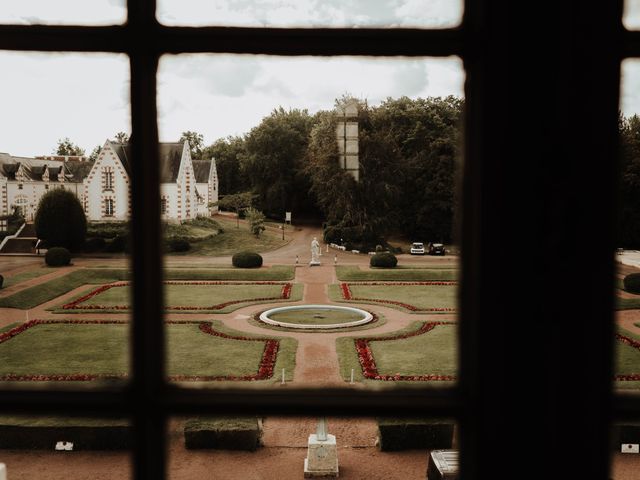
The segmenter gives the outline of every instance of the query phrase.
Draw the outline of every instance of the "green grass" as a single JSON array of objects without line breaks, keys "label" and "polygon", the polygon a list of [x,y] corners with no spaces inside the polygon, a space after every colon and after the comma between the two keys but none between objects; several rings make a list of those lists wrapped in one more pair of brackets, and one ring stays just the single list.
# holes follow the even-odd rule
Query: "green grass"
[{"label": "green grass", "polygon": [[[129,328],[128,324],[110,325],[80,324],[51,324],[35,326],[0,345],[0,374],[42,375],[53,374],[98,374],[113,375],[128,372],[129,346]],[[197,324],[165,324],[167,336],[167,370],[169,375],[247,375],[256,373],[264,348],[264,343],[229,339],[208,335],[200,331]],[[292,375],[295,364],[295,351],[298,343],[293,339],[281,339],[274,378],[267,382],[280,381],[279,373],[283,367]],[[215,330],[246,337],[267,338],[259,335],[249,335],[228,329],[214,321]]]},{"label": "green grass", "polygon": [[446,281],[457,280],[458,276],[458,270],[449,267],[445,268],[415,268],[397,267],[393,269],[382,269],[362,270],[356,266],[336,266],[336,272],[337,276],[340,281]]},{"label": "green grass", "polygon": [[[194,307],[194,310],[170,309],[166,311],[175,311],[181,313],[228,313],[248,305],[291,301],[296,301],[302,299],[303,285],[293,285],[289,300],[279,299],[283,285],[240,285],[228,284],[226,285],[165,285],[164,289],[166,297],[165,302],[166,307]],[[79,304],[75,310],[63,310],[61,304],[52,311],[59,313],[95,313],[96,309],[82,308],[84,306],[101,305],[100,313],[120,313],[124,312],[114,307],[119,306],[130,306],[130,287],[113,287]],[[212,307],[225,302],[241,300],[242,302],[231,304],[219,309],[203,309],[207,307]],[[272,300],[257,300],[260,298],[277,298]],[[77,298],[84,296],[88,291],[83,291]]]},{"label": "green grass", "polygon": [[270,315],[269,318],[276,321],[300,325],[323,325],[338,324],[357,321],[363,319],[362,315],[355,312],[337,310],[319,309],[304,309],[302,310],[278,312]]},{"label": "green grass", "polygon": [[56,270],[53,268],[42,266],[40,266],[33,269],[29,270],[13,275],[9,276],[5,276],[3,284],[3,288],[6,288],[16,284],[30,280],[53,272]]},{"label": "green grass", "polygon": [[214,219],[223,227],[223,233],[208,237],[191,243],[191,248],[188,252],[175,253],[171,253],[172,256],[204,255],[215,256],[223,256],[232,255],[240,251],[247,250],[257,252],[263,252],[273,250],[287,244],[289,240],[282,240],[281,233],[273,232],[268,230],[263,232],[258,239],[250,232],[246,224],[240,224],[240,228],[236,228],[236,221],[219,216]]},{"label": "green grass", "polygon": [[42,416],[7,415],[0,415],[0,425],[5,426],[32,427],[67,427],[80,426],[84,427],[95,426],[127,426],[130,424],[128,420],[123,418],[106,418],[84,417],[66,417]]},{"label": "green grass", "polygon": [[[420,309],[439,308],[457,308],[457,285],[385,285],[375,286],[350,284],[350,289],[354,298],[396,301],[412,305]],[[329,296],[331,300],[344,302],[339,285],[329,285]],[[385,306],[398,309],[406,312],[410,311],[401,306],[390,304],[385,304]],[[352,300],[356,303],[366,303],[366,301]]]},{"label": "green grass", "polygon": [[623,310],[640,309],[640,298],[624,298],[616,297],[615,300],[617,310]]},{"label": "green grass", "polygon": [[230,416],[202,416],[189,419],[185,421],[185,429],[222,431],[237,430],[247,430],[254,429],[256,425],[257,419],[255,416],[251,417],[251,416],[234,417]]},{"label": "green grass", "polygon": [[12,323],[7,325],[3,327],[0,327],[0,333],[2,333],[10,330],[21,324],[20,322],[14,322]]},{"label": "green grass", "polygon": [[[402,375],[415,375],[438,374],[455,375],[457,371],[457,357],[456,350],[457,344],[456,325],[440,325],[425,334],[404,339],[370,343],[378,369],[379,373],[391,375],[398,373]],[[410,382],[406,381],[386,382],[364,379],[354,343],[354,338],[367,338],[367,336],[337,338],[336,344],[340,366],[340,372],[343,379],[349,382],[352,368],[354,372],[354,381],[361,382],[368,386],[387,387],[400,385],[405,386],[435,387],[450,386],[452,382],[444,381],[422,382]],[[422,326],[423,322],[415,322],[407,328],[391,333],[386,336],[395,336],[401,333],[413,332]]]},{"label": "green grass", "polygon": [[[54,299],[74,289],[86,284],[103,284],[130,279],[131,275],[129,271],[123,269],[103,268],[95,268],[73,271],[66,275],[20,291],[9,296],[0,298],[0,307],[24,309],[29,309]],[[211,268],[202,269],[191,267],[187,269],[169,269],[164,272],[165,280],[225,280],[270,281],[290,280],[295,276],[294,266],[274,266],[257,269]]]}]

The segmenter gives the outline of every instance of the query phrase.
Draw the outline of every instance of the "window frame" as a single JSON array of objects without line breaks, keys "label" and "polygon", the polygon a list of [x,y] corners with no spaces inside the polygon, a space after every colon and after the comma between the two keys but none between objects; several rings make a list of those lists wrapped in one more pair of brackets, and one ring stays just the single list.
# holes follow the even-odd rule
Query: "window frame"
[{"label": "window frame", "polygon": [[[553,471],[559,479],[563,474],[608,476],[609,461],[607,435],[610,419],[639,418],[640,399],[611,392],[613,299],[616,162],[598,163],[600,155],[615,157],[620,60],[630,56],[640,57],[640,32],[625,31],[621,24],[622,0],[585,5],[575,12],[569,2],[553,2],[553,19],[541,10],[525,9],[505,0],[466,0],[464,17],[460,27],[441,30],[406,29],[166,27],[155,21],[155,0],[128,0],[128,23],[105,27],[0,25],[0,49],[75,52],[115,52],[129,55],[131,74],[132,150],[132,230],[133,307],[131,380],[126,389],[50,390],[5,386],[0,390],[0,410],[19,413],[126,415],[132,418],[134,440],[133,459],[135,478],[166,478],[166,419],[172,415],[194,413],[236,413],[376,416],[395,412],[455,417],[460,423],[461,464],[463,479],[512,478],[514,466],[548,474],[547,466],[532,463],[543,440],[549,454],[565,458],[567,464]],[[402,390],[376,393],[337,389],[276,391],[192,390],[166,383],[164,361],[164,333],[157,323],[162,316],[162,255],[157,121],[156,74],[160,54],[197,52],[284,55],[461,56],[467,75],[461,241],[462,251],[460,302],[460,378],[457,387],[426,391]],[[535,312],[559,327],[553,338],[531,327],[515,348],[506,332],[512,319],[504,310],[523,307],[520,289],[504,280],[514,267],[508,256],[528,247],[545,268],[555,266],[546,259],[565,243],[573,246],[557,265],[558,276],[579,273],[590,295],[572,310],[544,311],[537,307],[521,316],[531,321]],[[531,101],[522,125],[535,129],[544,124],[533,151],[548,151],[558,169],[527,178],[513,168],[513,155],[526,139],[505,119],[518,116],[517,98],[521,90],[540,100],[566,92],[566,102],[576,116],[573,124],[567,127],[563,99],[550,114]],[[559,299],[558,284],[539,272],[522,281],[548,306]],[[579,315],[591,328],[579,334],[591,357],[582,365],[571,359],[586,353],[562,322],[563,315]],[[558,218],[556,211],[580,212],[566,187],[577,178],[588,218],[577,214],[568,222]],[[553,368],[570,367],[582,384],[579,393],[552,377]],[[535,57],[555,73],[549,78],[535,74],[527,60]],[[564,126],[571,137],[582,139],[567,153],[558,141]],[[513,204],[522,207],[537,193],[543,201],[515,216],[508,211]],[[537,411],[525,410],[519,402],[528,393],[541,405]],[[516,372],[548,374],[533,383]],[[558,53],[559,46],[569,45],[569,61]],[[571,243],[591,232],[589,245]],[[569,285],[568,294],[584,294],[584,289]],[[534,28],[520,23],[525,17],[539,22]],[[496,446],[502,454],[502,468],[496,467]],[[585,254],[591,254],[589,268],[584,265]],[[548,438],[551,431],[567,441]],[[570,170],[580,158],[579,173]],[[532,355],[538,369],[528,367]],[[593,234],[593,222],[603,227]],[[539,25],[550,23],[541,35]],[[587,195],[597,187],[599,195]],[[554,149],[565,152],[565,160]]]}]

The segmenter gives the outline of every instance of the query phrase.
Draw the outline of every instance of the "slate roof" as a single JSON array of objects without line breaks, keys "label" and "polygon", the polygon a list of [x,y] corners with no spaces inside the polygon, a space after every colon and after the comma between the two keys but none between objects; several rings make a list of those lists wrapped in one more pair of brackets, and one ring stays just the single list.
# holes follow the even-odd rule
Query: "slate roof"
[{"label": "slate roof", "polygon": [[[178,177],[184,142],[176,143],[159,143],[160,169],[160,183],[175,183]],[[128,174],[131,175],[131,159],[132,157],[130,143],[122,144],[111,142],[109,143],[119,158]]]},{"label": "slate roof", "polygon": [[193,167],[196,180],[196,183],[209,183],[209,177],[211,166],[211,160],[192,160]]},{"label": "slate roof", "polygon": [[82,162],[73,161],[71,162],[65,162],[48,159],[46,160],[33,158],[12,156],[5,153],[0,153],[0,175],[10,180],[16,180],[16,174],[21,166],[22,166],[26,181],[43,181],[43,174],[48,170],[49,181],[54,182],[59,181],[60,172],[64,170],[65,181],[74,182],[81,182],[88,174],[93,163],[88,161]]}]

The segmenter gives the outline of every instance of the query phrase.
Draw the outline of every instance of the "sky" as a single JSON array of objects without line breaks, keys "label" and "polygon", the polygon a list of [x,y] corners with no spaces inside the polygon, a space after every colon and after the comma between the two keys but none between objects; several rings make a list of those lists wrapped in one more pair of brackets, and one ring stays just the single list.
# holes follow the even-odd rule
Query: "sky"
[{"label": "sky", "polygon": [[[245,134],[276,107],[307,109],[311,113],[332,108],[336,98],[348,93],[376,105],[388,97],[463,96],[464,72],[459,58],[427,59],[404,58],[310,57],[291,58],[241,55],[181,55],[162,57],[158,74],[159,133],[161,141],[176,141],[185,130],[203,133],[207,145],[224,136]],[[0,94],[0,151],[22,156],[46,155],[53,153],[59,139],[67,137],[89,152],[119,131],[130,132],[129,89],[129,67],[126,55],[104,54],[59,54],[0,52],[0,69],[3,73]],[[216,23],[249,26],[368,26],[372,25],[442,27],[455,25],[460,21],[462,3],[450,0],[158,0],[158,19],[167,24],[203,25]],[[2,0],[0,23],[25,23],[110,24],[124,22],[126,15],[125,0]],[[627,115],[640,112],[640,60],[626,60],[623,65],[622,112]],[[640,28],[640,0],[628,0],[625,21],[628,28]]]}]

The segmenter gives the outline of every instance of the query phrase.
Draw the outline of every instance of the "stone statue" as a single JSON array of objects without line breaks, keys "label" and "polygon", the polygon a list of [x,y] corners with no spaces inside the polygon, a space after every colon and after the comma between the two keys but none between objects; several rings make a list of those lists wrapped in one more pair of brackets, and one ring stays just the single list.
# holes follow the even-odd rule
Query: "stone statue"
[{"label": "stone statue", "polygon": [[319,254],[320,256],[320,245],[316,237],[314,237],[311,243],[311,257],[310,266],[319,265],[320,265]]}]

